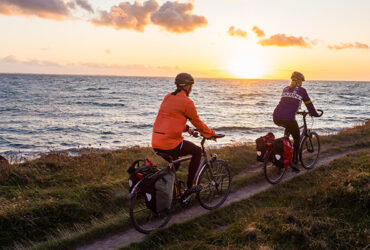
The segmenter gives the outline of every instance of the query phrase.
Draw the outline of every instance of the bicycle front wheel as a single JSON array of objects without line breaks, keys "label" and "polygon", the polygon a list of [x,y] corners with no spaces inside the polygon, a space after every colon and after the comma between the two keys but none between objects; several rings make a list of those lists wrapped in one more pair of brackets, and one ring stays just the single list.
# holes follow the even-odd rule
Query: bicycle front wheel
[{"label": "bicycle front wheel", "polygon": [[229,165],[226,161],[220,160],[216,160],[209,165],[207,164],[201,172],[198,180],[197,185],[202,185],[202,190],[197,194],[197,198],[201,206],[206,209],[215,209],[221,206],[228,196],[230,192],[231,186],[231,173]]},{"label": "bicycle front wheel", "polygon": [[163,227],[168,223],[172,216],[172,208],[167,211],[159,213],[154,212],[146,206],[144,195],[137,191],[136,195],[131,198],[130,202],[130,206],[129,210],[130,218],[136,230],[142,233],[147,234],[156,229]]},{"label": "bicycle front wheel", "polygon": [[306,169],[312,169],[316,163],[317,162],[320,151],[320,140],[318,135],[316,132],[312,132],[311,131],[310,136],[305,136],[302,141],[300,147],[299,155],[302,166]]},{"label": "bicycle front wheel", "polygon": [[281,180],[285,173],[286,173],[287,169],[286,167],[279,167],[272,163],[270,155],[272,151],[268,151],[264,154],[266,154],[264,157],[264,171],[265,177],[268,182],[272,184],[277,184]]}]

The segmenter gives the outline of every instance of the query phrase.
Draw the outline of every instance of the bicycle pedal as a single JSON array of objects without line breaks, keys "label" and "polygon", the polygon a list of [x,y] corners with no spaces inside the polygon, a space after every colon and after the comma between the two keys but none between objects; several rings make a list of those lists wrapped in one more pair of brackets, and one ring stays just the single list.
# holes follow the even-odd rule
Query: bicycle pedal
[{"label": "bicycle pedal", "polygon": [[183,204],[187,204],[185,205],[189,204],[191,197],[191,195],[188,196],[181,200]]}]

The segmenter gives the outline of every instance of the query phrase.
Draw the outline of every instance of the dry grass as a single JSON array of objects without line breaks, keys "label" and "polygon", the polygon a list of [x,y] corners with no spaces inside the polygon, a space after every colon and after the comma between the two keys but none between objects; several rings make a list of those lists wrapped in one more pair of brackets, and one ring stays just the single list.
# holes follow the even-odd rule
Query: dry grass
[{"label": "dry grass", "polygon": [[[164,166],[165,162],[159,157],[155,155],[151,148],[145,147],[133,147],[119,150],[100,152],[88,152],[76,157],[72,157],[65,154],[50,153],[37,159],[19,164],[5,165],[0,165],[0,247],[12,247],[16,241],[26,242],[33,241],[37,242],[46,241],[50,235],[57,237],[57,241],[67,244],[68,240],[60,241],[62,235],[69,235],[76,239],[69,242],[77,242],[77,239],[83,240],[130,226],[129,221],[121,213],[122,209],[127,209],[127,177],[126,169],[134,160],[147,157],[160,166]],[[327,149],[334,148],[361,147],[370,145],[370,121],[361,126],[343,131],[335,135],[322,137],[322,142]],[[221,159],[227,160],[231,166],[233,176],[256,164],[254,147],[241,144],[210,150]],[[234,189],[242,186],[247,182],[260,181],[260,175],[242,177],[234,181]],[[101,224],[102,219],[106,216],[116,216],[120,224],[114,222]],[[92,228],[87,231],[85,237],[83,232],[74,233],[76,225],[82,225],[78,231],[85,231],[85,228]],[[184,165],[179,172],[179,176],[186,177],[187,169]],[[59,234],[61,230],[68,233]]]}]

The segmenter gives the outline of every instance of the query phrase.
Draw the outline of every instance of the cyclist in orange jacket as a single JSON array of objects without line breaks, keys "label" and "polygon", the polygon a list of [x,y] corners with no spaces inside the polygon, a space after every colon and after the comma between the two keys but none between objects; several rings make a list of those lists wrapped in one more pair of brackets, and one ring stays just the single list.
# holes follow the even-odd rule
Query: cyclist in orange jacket
[{"label": "cyclist in orange jacket", "polygon": [[167,94],[164,98],[158,112],[158,114],[154,123],[152,135],[152,146],[155,151],[159,153],[164,153],[171,156],[173,159],[177,159],[179,156],[192,155],[188,170],[187,187],[184,194],[188,195],[201,190],[201,186],[193,186],[193,181],[201,159],[201,148],[193,143],[184,139],[182,135],[183,131],[193,135],[194,131],[186,123],[188,119],[204,137],[209,138],[215,135],[215,131],[210,129],[199,117],[195,106],[193,102],[189,97],[194,83],[193,77],[187,73],[181,73],[176,76],[175,82],[177,89],[172,93]]}]

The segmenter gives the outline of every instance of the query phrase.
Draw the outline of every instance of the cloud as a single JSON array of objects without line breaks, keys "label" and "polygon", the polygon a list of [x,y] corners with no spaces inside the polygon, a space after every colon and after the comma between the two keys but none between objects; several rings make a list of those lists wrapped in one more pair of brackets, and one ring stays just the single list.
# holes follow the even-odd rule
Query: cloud
[{"label": "cloud", "polygon": [[247,38],[247,32],[240,29],[235,30],[235,27],[233,26],[231,26],[228,31],[228,33],[227,31],[228,35],[233,36],[237,36],[245,38]]},{"label": "cloud", "polygon": [[255,25],[252,29],[252,30],[256,35],[258,37],[264,37],[265,35],[264,31],[259,28],[256,26]]},{"label": "cloud", "polygon": [[0,60],[1,62],[8,63],[17,63],[18,61],[16,57],[12,55],[10,55],[5,57],[1,59]]},{"label": "cloud", "polygon": [[73,17],[71,10],[75,10],[76,5],[84,9],[89,12],[94,13],[94,11],[90,5],[87,0],[71,0],[67,2],[64,0],[0,0],[0,14],[6,15],[29,16],[36,16],[41,18],[59,20],[71,18]]},{"label": "cloud", "polygon": [[153,23],[162,27],[166,29],[167,31],[177,33],[182,33],[191,32],[195,29],[199,27],[206,26],[208,23],[207,19],[203,16],[194,15],[190,13],[194,8],[193,4],[189,2],[188,3],[170,2],[168,1],[162,5],[159,10],[152,14],[151,19]]},{"label": "cloud", "polygon": [[287,36],[284,34],[275,34],[269,38],[263,39],[262,39],[257,43],[263,46],[274,46],[283,47],[296,46],[304,48],[311,47],[310,43],[306,41],[303,37]]},{"label": "cloud", "polygon": [[91,13],[94,13],[94,11],[90,4],[89,4],[87,0],[76,0],[75,2],[78,6],[87,11]]},{"label": "cloud", "polygon": [[69,8],[66,3],[62,0],[0,0],[0,14],[7,15],[35,16],[41,17],[42,18],[46,18],[60,20],[65,18],[70,15]]},{"label": "cloud", "polygon": [[[11,64],[17,64],[30,66],[57,67],[67,68],[69,67],[80,68],[82,67],[96,69],[121,70],[151,70],[155,69],[160,70],[170,70],[179,69],[179,67],[159,66],[154,67],[140,64],[111,64],[91,62],[82,62],[62,64],[57,62],[51,61],[34,59],[22,60],[12,55],[0,58],[0,63]],[[109,51],[110,54],[110,50],[105,50]]]},{"label": "cloud", "polygon": [[144,31],[144,27],[149,23],[149,18],[151,13],[155,12],[159,7],[158,3],[154,0],[149,0],[143,3],[136,1],[133,5],[128,2],[122,2],[117,6],[112,6],[110,12],[105,11],[101,11],[99,17],[92,20],[92,23],[98,26],[111,26],[117,29],[133,29],[139,31]]},{"label": "cloud", "polygon": [[335,50],[348,49],[354,48],[357,49],[370,49],[370,47],[369,45],[358,42],[354,42],[356,43],[342,43],[339,45],[329,45],[328,48],[331,49]]},{"label": "cloud", "polygon": [[44,60],[33,59],[27,60],[21,60],[16,57],[12,55],[10,55],[0,59],[0,62],[10,64],[21,64],[31,66],[37,66],[56,67],[62,67],[62,65],[58,63],[50,61]]}]

